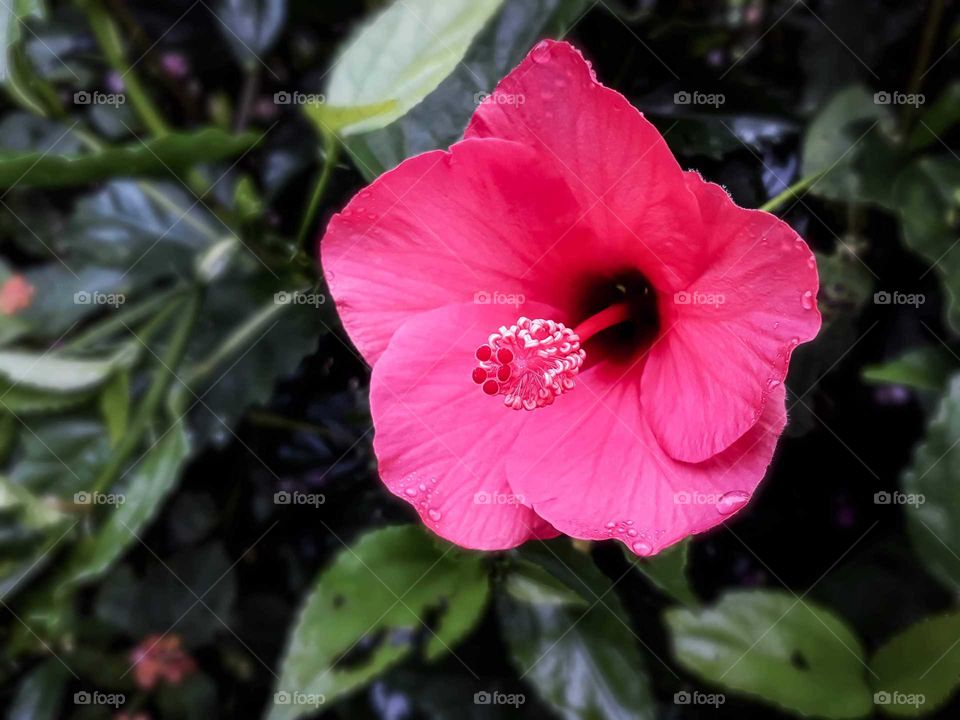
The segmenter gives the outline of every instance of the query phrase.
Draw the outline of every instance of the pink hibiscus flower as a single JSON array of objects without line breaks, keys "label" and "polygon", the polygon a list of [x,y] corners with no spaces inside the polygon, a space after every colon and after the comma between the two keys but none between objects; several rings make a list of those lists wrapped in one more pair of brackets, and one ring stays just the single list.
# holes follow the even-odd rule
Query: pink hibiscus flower
[{"label": "pink hibiscus flower", "polygon": [[373,370],[370,391],[380,475],[390,491],[414,506],[428,527],[459,546],[497,550],[562,533],[581,539],[620,539],[637,555],[647,555],[718,524],[745,505],[765,473],[786,420],[784,381],[792,351],[819,331],[817,268],[811,250],[788,225],[768,213],[738,207],[722,188],[680,168],[660,134],[622,95],[599,84],[581,53],[567,43],[544,41],[480,104],[462,140],[448,150],[414,156],[364,189],[330,222],[320,247],[324,272],[346,330]]}]

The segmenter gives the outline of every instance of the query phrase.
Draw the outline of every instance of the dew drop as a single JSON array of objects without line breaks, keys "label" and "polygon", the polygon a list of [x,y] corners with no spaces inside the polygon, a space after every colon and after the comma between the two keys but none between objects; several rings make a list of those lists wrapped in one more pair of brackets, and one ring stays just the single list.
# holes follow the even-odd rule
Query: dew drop
[{"label": "dew drop", "polygon": [[772,390],[781,384],[781,381],[775,378],[770,378],[767,382],[768,390]]},{"label": "dew drop", "polygon": [[804,309],[810,310],[814,307],[813,293],[808,290],[803,295],[801,299],[801,303]]},{"label": "dew drop", "polygon": [[549,62],[551,57],[551,52],[550,43],[544,40],[537,44],[532,51],[532,57],[535,62],[543,64]]},{"label": "dew drop", "polygon": [[812,269],[816,269],[816,260],[814,255],[810,255],[808,258],[807,262],[808,266]]},{"label": "dew drop", "polygon": [[779,321],[775,321],[773,325],[774,329],[776,329],[778,328],[780,324]]},{"label": "dew drop", "polygon": [[720,499],[716,506],[717,511],[721,514],[728,515],[738,510],[744,506],[749,499],[749,494],[742,491],[733,491],[724,494]]},{"label": "dew drop", "polygon": [[637,530],[630,528],[627,532],[628,535],[632,537],[636,537],[638,533],[637,534]]},{"label": "dew drop", "polygon": [[405,489],[405,494],[410,497],[414,497],[416,496],[418,491],[415,487],[410,487]]},{"label": "dew drop", "polygon": [[612,521],[609,522],[604,526],[609,529],[611,529],[615,527],[616,523]]},{"label": "dew drop", "polygon": [[653,548],[649,543],[643,541],[639,541],[632,544],[631,548],[637,555],[642,556],[648,556],[652,554]]},{"label": "dew drop", "polygon": [[428,510],[428,516],[434,521],[439,521],[442,516],[442,512],[432,508]]}]

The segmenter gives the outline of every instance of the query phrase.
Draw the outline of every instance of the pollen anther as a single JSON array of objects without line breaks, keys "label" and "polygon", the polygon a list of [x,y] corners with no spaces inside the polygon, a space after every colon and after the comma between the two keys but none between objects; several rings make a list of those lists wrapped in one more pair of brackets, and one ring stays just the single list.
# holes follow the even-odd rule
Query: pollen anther
[{"label": "pollen anther", "polygon": [[573,388],[576,376],[583,364],[585,357],[578,335],[564,324],[550,320],[521,318],[511,327],[503,326],[489,336],[487,343],[476,350],[478,364],[472,374],[472,379],[488,395],[503,395],[505,407],[532,410],[552,404],[556,397]]}]

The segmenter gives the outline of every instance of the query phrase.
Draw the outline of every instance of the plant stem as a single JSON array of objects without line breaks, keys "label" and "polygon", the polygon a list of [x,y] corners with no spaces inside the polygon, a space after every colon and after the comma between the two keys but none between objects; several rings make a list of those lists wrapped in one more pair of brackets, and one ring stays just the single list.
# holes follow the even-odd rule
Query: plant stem
[{"label": "plant stem", "polygon": [[[927,15],[920,44],[908,88],[908,94],[918,94],[922,86],[924,74],[928,68],[944,11],[944,0],[930,0],[927,10]],[[901,111],[900,122],[901,136],[906,137],[912,126],[916,116],[915,107],[905,103]]]},{"label": "plant stem", "polygon": [[826,174],[828,170],[823,170],[811,174],[802,178],[762,205],[759,210],[771,212],[778,208],[788,200],[801,194],[801,192],[807,189],[814,184]]},{"label": "plant stem", "polygon": [[169,129],[161,114],[157,109],[133,68],[127,63],[118,27],[99,0],[84,0],[81,4],[85,12],[98,44],[112,69],[119,74],[124,84],[126,92],[135,111],[151,133],[156,136],[162,136],[168,133]]},{"label": "plant stem", "polygon": [[156,309],[162,307],[172,299],[185,293],[185,287],[176,287],[157,294],[145,301],[110,316],[63,344],[61,349],[65,351],[73,351],[89,347],[99,341],[110,337],[121,330],[125,325],[133,323],[150,314]]},{"label": "plant stem", "polygon": [[301,251],[307,251],[305,246],[308,233],[313,224],[319,206],[335,167],[338,153],[337,137],[332,133],[326,130],[323,134],[324,138],[324,165],[315,185],[305,213],[303,217],[297,237],[296,248]]},{"label": "plant stem", "polygon": [[128,461],[141,444],[145,433],[154,419],[162,401],[168,390],[183,359],[198,313],[200,302],[200,293],[195,290],[186,302],[184,307],[178,308],[181,312],[163,355],[158,361],[152,380],[146,394],[138,406],[130,423],[113,454],[110,461],[97,478],[92,488],[92,492],[105,492],[119,478]]}]

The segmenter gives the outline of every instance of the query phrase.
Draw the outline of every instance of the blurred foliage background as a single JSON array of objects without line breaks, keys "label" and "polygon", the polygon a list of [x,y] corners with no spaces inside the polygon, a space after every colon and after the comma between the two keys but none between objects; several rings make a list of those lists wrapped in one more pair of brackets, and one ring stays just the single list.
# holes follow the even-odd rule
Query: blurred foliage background
[{"label": "blurred foliage background", "polygon": [[[0,248],[0,670],[2,711],[10,718],[433,718],[779,718],[956,717],[960,676],[960,202],[960,15],[956,1],[726,0],[408,0],[329,3],[297,0],[0,0]],[[462,552],[429,536],[377,481],[366,396],[369,373],[340,328],[317,267],[314,237],[354,191],[408,156],[455,142],[480,99],[543,37],[567,37],[591,59],[601,80],[625,94],[658,126],[683,164],[726,186],[740,204],[777,211],[813,245],[819,257],[824,328],[816,342],[799,349],[788,381],[791,424],[757,498],[727,526],[643,562],[613,546],[552,541],[493,556]]]}]

